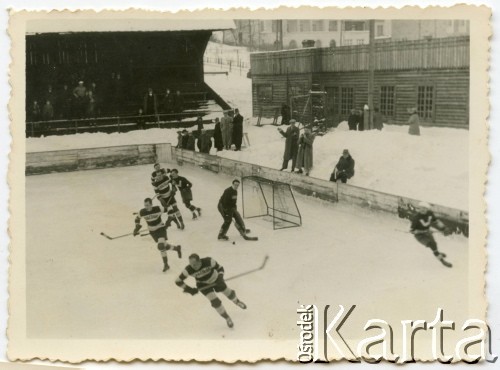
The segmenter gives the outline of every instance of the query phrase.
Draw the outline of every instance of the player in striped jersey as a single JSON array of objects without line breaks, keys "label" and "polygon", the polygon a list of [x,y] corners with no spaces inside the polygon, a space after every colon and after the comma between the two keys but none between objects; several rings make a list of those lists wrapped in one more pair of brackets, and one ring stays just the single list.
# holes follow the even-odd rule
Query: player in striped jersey
[{"label": "player in striped jersey", "polygon": [[165,272],[169,269],[167,253],[168,250],[173,250],[177,252],[179,258],[182,258],[181,246],[179,245],[175,246],[168,243],[167,241],[167,232],[166,227],[162,220],[161,216],[166,211],[159,206],[153,206],[151,198],[146,198],[144,201],[144,208],[140,210],[135,220],[135,228],[133,234],[134,236],[138,235],[141,228],[141,218],[145,219],[151,236],[157,244],[158,250],[160,250],[164,264],[163,272]]},{"label": "player in striped jersey", "polygon": [[184,230],[184,224],[182,216],[177,206],[175,197],[176,189],[174,185],[169,178],[166,171],[160,169],[156,170],[157,166],[159,167],[159,164],[155,164],[155,172],[152,174],[156,174],[154,180],[152,175],[152,183],[154,190],[157,195],[159,200],[164,208],[167,210],[168,218],[167,223],[166,221],[167,228],[170,227],[172,221],[174,221],[179,229]]},{"label": "player in striped jersey", "polygon": [[[203,258],[196,254],[189,255],[189,264],[178,277],[175,282],[186,293],[193,295],[197,294],[199,291],[209,299],[212,307],[225,319],[228,326],[232,328],[234,325],[221,302],[216,293],[221,292],[230,300],[240,308],[245,309],[248,307],[238,299],[235,292],[227,286],[224,280],[224,268],[213,259],[209,257]],[[183,281],[190,276],[196,280],[196,288],[189,286]]]}]

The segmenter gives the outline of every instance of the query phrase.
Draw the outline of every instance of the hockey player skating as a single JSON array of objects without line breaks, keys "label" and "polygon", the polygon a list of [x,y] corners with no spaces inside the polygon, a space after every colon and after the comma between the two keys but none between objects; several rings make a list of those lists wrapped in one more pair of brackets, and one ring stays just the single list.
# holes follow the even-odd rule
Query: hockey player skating
[{"label": "hockey player skating", "polygon": [[[191,204],[193,197],[191,187],[192,189],[192,183],[184,177],[178,175],[178,170],[174,168],[171,172],[171,180],[180,192],[184,204],[192,213],[193,219],[197,219],[201,214],[201,209]],[[197,216],[196,211],[198,214]]]},{"label": "hockey player skating", "polygon": [[[226,321],[227,325],[231,328],[234,326],[221,301],[218,297],[216,293],[222,293],[230,300],[239,307],[243,309],[248,308],[245,304],[237,298],[235,291],[229,288],[224,281],[224,268],[213,259],[209,257],[201,258],[196,254],[189,255],[189,264],[183,271],[175,281],[176,285],[182,288],[184,292],[189,294],[194,295],[200,292],[209,299],[211,305]],[[189,286],[183,281],[191,275],[196,281],[196,288]]]},{"label": "hockey player skating", "polygon": [[251,230],[246,229],[243,219],[237,210],[237,190],[240,184],[240,180],[234,179],[231,187],[226,188],[220,199],[218,205],[218,209],[224,220],[218,235],[218,240],[227,240],[229,239],[226,234],[234,218],[234,225],[245,240],[258,240],[258,237],[251,237],[247,235]]},{"label": "hockey player skating", "polygon": [[445,260],[446,254],[439,252],[437,244],[432,234],[430,227],[438,229],[446,236],[451,234],[451,230],[444,225],[434,214],[430,209],[430,205],[425,202],[420,202],[417,207],[417,212],[412,218],[410,232],[414,235],[418,242],[431,249],[435,257],[446,267],[452,267],[452,264]]},{"label": "hockey player skating", "polygon": [[162,169],[160,163],[155,163],[154,166],[154,170],[151,175],[151,181],[152,185],[155,181],[159,181],[163,176],[167,176],[167,178],[170,172],[171,172],[170,169],[165,170],[163,167]]},{"label": "hockey player skating", "polygon": [[184,224],[182,216],[177,206],[175,195],[176,189],[165,171],[161,169],[159,164],[155,164],[155,171],[152,175],[152,184],[155,192],[161,204],[167,211],[168,219],[166,223],[167,228],[170,227],[172,221],[175,222],[179,229],[184,229]]},{"label": "hockey player skating", "polygon": [[168,250],[173,250],[177,252],[179,258],[182,258],[181,246],[179,245],[174,246],[167,242],[167,231],[161,217],[166,210],[159,206],[153,206],[151,198],[146,198],[144,201],[144,208],[140,210],[135,220],[135,227],[133,233],[134,236],[138,235],[141,228],[141,218],[145,219],[151,236],[157,244],[158,249],[161,253],[164,264],[163,272],[165,272],[169,269],[167,253]]}]

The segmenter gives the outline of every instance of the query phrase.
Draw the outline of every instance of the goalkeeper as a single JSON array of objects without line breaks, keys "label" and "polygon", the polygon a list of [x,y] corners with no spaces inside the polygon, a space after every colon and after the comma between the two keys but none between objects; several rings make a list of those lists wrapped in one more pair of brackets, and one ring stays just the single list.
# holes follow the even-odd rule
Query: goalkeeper
[{"label": "goalkeeper", "polygon": [[236,179],[232,181],[232,186],[226,189],[220,199],[218,205],[218,209],[223,218],[224,222],[222,225],[218,235],[218,240],[227,240],[229,239],[226,234],[234,218],[235,226],[241,235],[246,240],[258,240],[258,237],[251,237],[247,235],[250,231],[246,228],[243,220],[237,209],[237,197],[238,193],[237,190],[240,184],[240,180]]}]

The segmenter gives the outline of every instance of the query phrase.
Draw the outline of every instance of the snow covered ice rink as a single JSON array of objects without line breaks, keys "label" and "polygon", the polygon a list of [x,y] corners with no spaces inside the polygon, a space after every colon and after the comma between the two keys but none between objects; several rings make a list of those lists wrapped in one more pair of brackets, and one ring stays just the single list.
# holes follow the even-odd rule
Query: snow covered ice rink
[{"label": "snow covered ice rink", "polygon": [[[418,319],[433,320],[437,307],[444,308],[446,316],[458,321],[467,316],[468,240],[462,236],[445,237],[436,233],[438,245],[455,267],[447,269],[408,233],[409,221],[387,213],[379,213],[345,204],[332,204],[310,197],[295,194],[303,219],[302,227],[273,231],[271,222],[260,219],[245,219],[248,228],[260,239],[256,242],[242,240],[233,224],[227,234],[234,243],[218,241],[216,236],[223,221],[216,208],[219,197],[232,180],[229,176],[213,173],[193,166],[164,163],[165,168],[177,167],[193,184],[194,205],[202,208],[202,218],[194,222],[177,195],[179,207],[185,219],[186,229],[182,232],[173,227],[168,230],[169,242],[183,246],[183,257],[180,261],[174,252],[169,252],[170,271],[162,273],[163,264],[155,242],[148,236],[107,240],[99,232],[114,236],[133,231],[135,212],[142,208],[143,199],[154,194],[150,183],[151,165],[39,175],[26,177],[27,268],[27,333],[29,338],[105,338],[240,339],[297,339],[296,310],[299,304],[358,305],[352,319],[364,323],[373,317],[389,320]],[[191,297],[176,286],[174,280],[185,266],[191,253],[212,257],[224,266],[227,277],[258,267],[266,255],[270,257],[265,269],[227,283],[249,307],[243,311],[224,297],[220,298],[236,326],[230,330],[202,294]],[[362,324],[345,329],[345,336],[362,334]],[[241,187],[238,202],[241,211]]]}]

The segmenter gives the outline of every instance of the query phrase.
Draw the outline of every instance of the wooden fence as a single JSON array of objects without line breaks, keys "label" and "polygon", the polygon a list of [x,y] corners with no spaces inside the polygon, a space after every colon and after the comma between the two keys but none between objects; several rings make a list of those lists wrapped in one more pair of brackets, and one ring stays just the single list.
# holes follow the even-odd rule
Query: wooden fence
[{"label": "wooden fence", "polygon": [[[357,45],[332,48],[315,48],[297,49],[285,51],[251,54],[251,65],[252,75],[268,75],[325,72],[367,71],[369,63],[369,45]],[[470,44],[469,37],[454,37],[449,38],[409,41],[404,41],[377,43],[375,47],[375,70],[444,69],[468,68],[470,57]]]},{"label": "wooden fence", "polygon": [[[252,176],[258,176],[289,184],[296,192],[331,202],[344,202],[371,210],[389,212],[402,217],[402,207],[416,205],[418,200],[361,188],[347,184],[335,183],[319,179],[281,171],[262,166],[219,157],[202,153],[179,149],[167,144],[145,144],[98,148],[66,150],[46,152],[34,152],[26,154],[26,175],[31,175],[83,170],[129,166],[154,163],[158,161],[164,163],[176,162],[180,166],[187,164],[193,165],[217,173],[221,173],[236,177]],[[467,235],[468,229],[468,212],[438,205],[431,205],[437,216],[441,218],[456,229]]]}]

